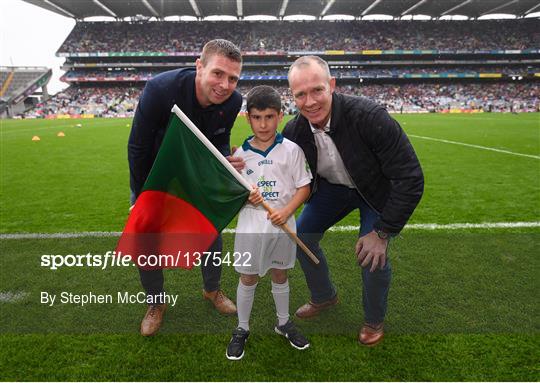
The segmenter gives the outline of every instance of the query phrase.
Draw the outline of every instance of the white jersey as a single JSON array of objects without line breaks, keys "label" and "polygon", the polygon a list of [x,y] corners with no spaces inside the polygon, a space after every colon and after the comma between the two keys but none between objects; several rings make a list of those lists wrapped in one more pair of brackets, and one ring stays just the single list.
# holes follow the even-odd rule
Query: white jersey
[{"label": "white jersey", "polygon": [[[276,209],[284,207],[296,193],[297,189],[310,183],[312,176],[303,152],[298,145],[285,138],[281,134],[277,134],[273,145],[264,152],[254,148],[249,144],[251,137],[247,139],[234,155],[243,158],[246,165],[242,171],[242,175],[249,183],[258,187],[264,200],[271,208]],[[261,206],[255,207],[247,202],[240,212],[236,229],[235,246],[235,252],[252,254],[250,260],[235,268],[239,273],[265,275],[269,268],[288,269],[294,266],[296,250],[296,245],[281,228],[273,225],[267,218],[267,211]],[[286,222],[290,229],[296,231],[294,215]]]}]

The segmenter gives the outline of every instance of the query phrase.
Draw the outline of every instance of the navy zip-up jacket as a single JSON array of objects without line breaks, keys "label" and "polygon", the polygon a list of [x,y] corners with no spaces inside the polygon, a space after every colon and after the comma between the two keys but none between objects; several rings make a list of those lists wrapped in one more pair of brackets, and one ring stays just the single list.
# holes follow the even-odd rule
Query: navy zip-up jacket
[{"label": "navy zip-up jacket", "polygon": [[202,108],[196,99],[195,88],[195,81],[196,71],[192,67],[164,72],[148,81],[141,96],[136,110],[128,143],[128,157],[130,172],[130,185],[132,193],[132,204],[140,194],[160,147],[165,134],[173,105],[177,105],[216,147],[224,156],[228,156],[230,152],[230,133],[242,103],[242,96],[236,91],[223,103]]}]

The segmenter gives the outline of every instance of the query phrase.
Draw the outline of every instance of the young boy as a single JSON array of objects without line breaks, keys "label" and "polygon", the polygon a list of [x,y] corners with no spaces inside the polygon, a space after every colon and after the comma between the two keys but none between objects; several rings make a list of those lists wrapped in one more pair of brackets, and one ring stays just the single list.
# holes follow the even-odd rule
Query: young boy
[{"label": "young boy", "polygon": [[[282,121],[281,98],[277,91],[268,86],[257,86],[250,91],[247,97],[247,119],[255,135],[246,139],[241,148],[236,151],[234,155],[244,159],[245,167],[241,173],[255,187],[249,198],[249,203],[240,211],[235,240],[235,252],[243,254],[248,253],[252,256],[247,262],[245,257],[235,267],[240,276],[237,292],[238,327],[234,331],[226,352],[227,359],[238,360],[243,357],[245,344],[249,334],[249,320],[253,304],[255,291],[259,278],[263,276],[270,270],[272,282],[272,290],[277,316],[275,332],[287,338],[292,346],[301,350],[310,346],[309,341],[299,333],[294,324],[289,318],[289,287],[286,270],[293,267],[295,262],[296,244],[279,226],[285,223],[295,232],[296,226],[293,212],[309,197],[311,175],[305,157],[299,146],[276,133],[278,125]],[[263,201],[273,209],[273,214],[269,213],[260,205]]]}]

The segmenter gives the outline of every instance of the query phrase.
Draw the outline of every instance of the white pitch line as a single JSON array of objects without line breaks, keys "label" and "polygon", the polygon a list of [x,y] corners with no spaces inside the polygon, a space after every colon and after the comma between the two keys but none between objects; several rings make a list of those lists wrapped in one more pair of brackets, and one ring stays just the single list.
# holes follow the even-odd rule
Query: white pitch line
[{"label": "white pitch line", "polygon": [[24,291],[20,292],[2,291],[0,291],[0,303],[13,303],[21,301],[25,299],[29,294],[28,292],[24,292]]},{"label": "white pitch line", "polygon": [[[471,120],[480,121],[478,120],[487,121],[496,121],[500,122],[502,118],[498,117],[490,117],[483,115],[478,114],[472,115],[466,116],[468,115],[458,114],[447,114],[443,117],[449,118],[449,119],[453,118],[457,120]],[[520,116],[519,121],[522,122],[537,122],[538,118],[529,119],[527,118],[521,118]],[[437,115],[437,117],[443,116],[442,115],[441,114]],[[504,114],[501,113],[501,116],[504,116]],[[506,116],[511,117],[507,115],[506,115]]]},{"label": "white pitch line", "polygon": [[[75,120],[71,120],[71,122],[67,122],[63,125],[53,126],[38,126],[31,128],[14,128],[8,127],[10,128],[2,127],[0,130],[0,136],[8,135],[12,133],[23,133],[36,131],[49,130],[53,131],[56,129],[63,129],[67,128],[84,129],[84,124],[81,123],[91,120],[89,119],[84,119],[80,120],[76,120],[83,126],[77,128],[74,124]],[[105,120],[104,122],[98,121],[93,121],[92,126],[105,125],[113,123],[113,121]]]},{"label": "white pitch line", "polygon": [[[484,222],[482,223],[464,223],[442,224],[430,223],[432,224],[409,224],[405,226],[404,230],[422,230],[426,231],[443,230],[477,229],[496,229],[519,228],[529,228],[540,227],[540,222]],[[360,226],[334,226],[329,229],[329,231],[336,232],[345,232],[358,231]]]},{"label": "white pitch line", "polygon": [[119,237],[121,234],[121,232],[77,232],[73,233],[20,233],[0,234],[0,239],[58,239],[71,238],[108,237]]},{"label": "white pitch line", "polygon": [[440,142],[452,144],[469,147],[501,153],[509,154],[517,156],[526,157],[540,160],[540,156],[520,153],[499,149],[488,147],[478,145],[470,144],[459,142],[436,138],[423,136],[408,134],[409,137],[411,137]]},{"label": "white pitch line", "polygon": [[67,125],[54,126],[48,127],[50,126],[41,126],[33,128],[24,128],[5,131],[3,129],[1,132],[1,136],[3,136],[7,134],[16,133],[21,133],[32,132],[36,131],[49,130],[53,131],[59,129],[71,128],[74,125],[69,125],[65,124]]},{"label": "white pitch line", "polygon": [[[540,227],[540,221],[532,222],[494,222],[472,223],[464,223],[442,224],[431,223],[417,224],[409,224],[405,226],[404,230],[422,230],[426,231],[445,230],[476,229],[497,229],[520,228],[533,228]],[[122,232],[81,232],[77,233],[16,233],[0,234],[0,239],[54,239],[100,237],[119,237]],[[327,231],[334,232],[354,232],[359,230],[359,226],[333,226]],[[225,229],[222,233],[235,233],[235,229]]]}]

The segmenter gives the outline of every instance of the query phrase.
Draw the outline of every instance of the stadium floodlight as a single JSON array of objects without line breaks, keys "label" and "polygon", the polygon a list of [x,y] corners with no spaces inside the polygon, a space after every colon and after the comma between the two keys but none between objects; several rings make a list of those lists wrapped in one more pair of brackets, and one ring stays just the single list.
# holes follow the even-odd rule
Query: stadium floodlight
[{"label": "stadium floodlight", "polygon": [[481,16],[482,16],[493,13],[498,10],[506,7],[509,5],[513,4],[518,2],[520,0],[512,0],[508,2],[500,5],[481,14]]},{"label": "stadium floodlight", "polygon": [[251,15],[244,17],[245,22],[246,21],[274,21],[279,19],[275,16],[267,15]]},{"label": "stadium floodlight", "polygon": [[[540,18],[540,12],[534,12],[530,13],[522,15],[523,18]],[[540,7],[540,2],[539,5]]]},{"label": "stadium floodlight", "polygon": [[363,16],[365,15],[373,8],[383,0],[375,0],[370,6],[363,11],[361,15]]},{"label": "stadium floodlight", "polygon": [[204,21],[234,21],[238,20],[237,16],[229,15],[210,15],[203,18]]},{"label": "stadium floodlight", "polygon": [[337,14],[333,14],[329,15],[326,15],[321,19],[330,21],[335,20],[355,20],[355,18],[353,15]]},{"label": "stadium floodlight", "polygon": [[408,14],[401,17],[401,20],[431,20],[432,18],[432,17],[428,15],[418,14],[412,15],[414,14]]},{"label": "stadium floodlight", "polygon": [[368,15],[361,17],[362,20],[392,20],[395,18],[391,15],[383,14],[372,14]]},{"label": "stadium floodlight", "polygon": [[508,19],[515,19],[518,17],[517,16],[513,14],[499,13],[492,13],[490,14],[486,14],[478,17],[477,20],[489,20]]},{"label": "stadium floodlight", "polygon": [[295,14],[293,15],[289,15],[284,17],[283,20],[288,21],[309,21],[318,19],[316,17],[312,15],[300,14]]},{"label": "stadium floodlight", "polygon": [[468,20],[469,18],[468,16],[456,14],[454,15],[446,15],[439,17],[439,20]]},{"label": "stadium floodlight", "polygon": [[111,10],[103,4],[98,0],[94,0],[92,1],[96,4],[112,16],[116,18],[118,18],[118,16]]}]

